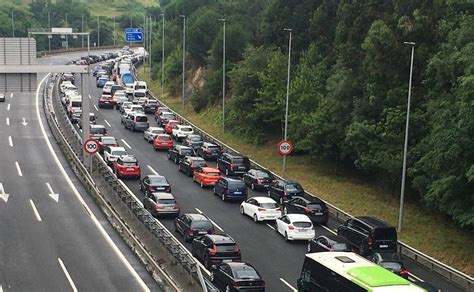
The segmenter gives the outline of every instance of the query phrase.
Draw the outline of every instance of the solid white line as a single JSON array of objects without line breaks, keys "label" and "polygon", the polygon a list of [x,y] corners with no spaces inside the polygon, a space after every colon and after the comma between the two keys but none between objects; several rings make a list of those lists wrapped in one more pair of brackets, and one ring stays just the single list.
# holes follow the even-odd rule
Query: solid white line
[{"label": "solid white line", "polygon": [[30,198],[30,203],[33,210],[38,221],[42,221],[41,217],[40,217],[39,213],[36,208],[36,207],[33,201]]},{"label": "solid white line", "polygon": [[45,130],[45,127],[42,120],[40,115],[39,102],[39,94],[42,82],[43,84],[47,77],[48,78],[50,74],[47,74],[41,81],[37,87],[35,104],[37,117],[39,121],[40,128],[46,143],[51,154],[53,158],[58,166],[61,173],[64,177],[67,183],[75,195],[76,197],[86,210],[91,215],[91,219],[107,242],[112,248],[115,253],[124,264],[129,271],[137,281],[144,291],[150,291],[150,290],[131,265],[127,260],[123,254],[110,237],[105,230],[97,218],[90,209],[73,183],[71,179],[67,174],[66,171],[61,163],[54,150]]},{"label": "solid white line", "polygon": [[121,139],[122,142],[130,149],[131,149],[131,146],[123,139]]},{"label": "solid white line", "polygon": [[419,281],[424,282],[423,280],[410,272],[409,271],[409,276],[410,276],[415,279]]},{"label": "solid white line", "polygon": [[283,278],[279,278],[280,280],[281,281],[286,285],[293,291],[297,292],[297,289],[296,289],[290,284],[285,280]]},{"label": "solid white line", "polygon": [[89,99],[92,99],[91,95],[89,93]]},{"label": "solid white line", "polygon": [[159,173],[155,170],[149,165],[147,166],[152,173],[156,175],[159,175]]},{"label": "solid white line", "polygon": [[104,118],[105,123],[110,127],[112,127],[110,123],[106,120]]},{"label": "solid white line", "polygon": [[13,147],[12,137],[10,135],[8,138],[10,147]]},{"label": "solid white line", "polygon": [[9,125],[10,125],[10,121],[8,117],[6,119],[6,124]]},{"label": "solid white line", "polygon": [[66,277],[74,292],[76,292],[78,291],[72,279],[61,258],[58,258],[58,261]]},{"label": "solid white line", "polygon": [[10,111],[11,104],[8,104],[7,107],[7,111]]},{"label": "solid white line", "polygon": [[12,99],[13,97],[13,91],[10,96]]},{"label": "solid white line", "polygon": [[266,224],[267,226],[272,229],[275,230],[275,228],[274,227],[267,223]]},{"label": "solid white line", "polygon": [[22,172],[20,168],[19,164],[16,160],[15,165],[17,169],[18,175],[21,176],[22,176]]},{"label": "solid white line", "polygon": [[337,232],[329,228],[324,225],[321,225],[321,227],[325,229],[331,233],[335,235],[337,234]]},{"label": "solid white line", "polygon": [[0,292],[3,292],[3,288],[1,284],[0,287]]},{"label": "solid white line", "polygon": [[96,111],[100,111],[99,110],[95,104],[93,105]]},{"label": "solid white line", "polygon": [[[214,226],[222,232],[224,232],[224,230],[211,219],[206,215],[206,216],[211,222]],[[200,209],[196,208],[195,209],[196,211],[201,214],[205,215]]]}]

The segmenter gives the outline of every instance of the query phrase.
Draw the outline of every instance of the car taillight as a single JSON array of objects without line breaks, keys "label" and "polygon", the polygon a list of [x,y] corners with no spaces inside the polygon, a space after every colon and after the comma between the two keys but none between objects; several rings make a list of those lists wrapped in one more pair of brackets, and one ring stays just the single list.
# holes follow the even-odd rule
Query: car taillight
[{"label": "car taillight", "polygon": [[167,192],[171,192],[171,188],[169,185],[166,189]]},{"label": "car taillight", "polygon": [[409,273],[407,269],[406,268],[402,268],[400,272],[399,271],[399,275],[403,277],[407,277]]},{"label": "car taillight", "polygon": [[285,196],[283,197],[287,197],[288,196],[288,192],[285,191],[283,195]]},{"label": "car taillight", "polygon": [[216,245],[213,245],[212,248],[210,248],[208,249],[210,257],[211,256],[215,256],[217,252]]},{"label": "car taillight", "polygon": [[156,206],[155,204],[155,209],[163,209],[163,206],[157,204]]},{"label": "car taillight", "polygon": [[151,186],[148,186],[147,189],[148,191],[152,191],[155,189]]},{"label": "car taillight", "polygon": [[235,165],[234,164],[230,164],[230,168],[233,169]]},{"label": "car taillight", "polygon": [[240,288],[241,284],[241,283],[238,282],[234,284],[234,288]]},{"label": "car taillight", "polygon": [[193,236],[193,230],[192,229],[188,229],[188,234],[189,236]]},{"label": "car taillight", "polygon": [[266,211],[266,209],[264,208],[259,208],[256,210],[261,211]]},{"label": "car taillight", "polygon": [[368,244],[370,247],[373,243],[373,239],[369,237],[368,240]]},{"label": "car taillight", "polygon": [[236,245],[236,252],[240,254],[241,250],[240,252],[240,246],[238,245]]},{"label": "car taillight", "polygon": [[180,208],[178,204],[175,204],[174,209],[179,209]]},{"label": "car taillight", "polygon": [[290,224],[289,226],[288,224],[288,228],[289,230],[293,230],[296,228],[294,226]]},{"label": "car taillight", "polygon": [[257,179],[257,184],[262,184],[262,180],[261,179]]},{"label": "car taillight", "polygon": [[307,213],[312,213],[312,210],[311,209],[306,207],[305,209],[304,207],[304,212]]}]

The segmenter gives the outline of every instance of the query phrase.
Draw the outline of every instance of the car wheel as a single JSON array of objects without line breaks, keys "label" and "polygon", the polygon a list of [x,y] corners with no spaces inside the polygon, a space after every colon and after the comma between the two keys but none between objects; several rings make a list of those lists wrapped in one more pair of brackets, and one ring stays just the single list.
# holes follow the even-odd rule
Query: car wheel
[{"label": "car wheel", "polygon": [[168,160],[171,160],[171,157],[169,153],[167,153],[167,156]]},{"label": "car wheel", "polygon": [[253,217],[254,222],[257,223],[259,222],[257,214],[254,214]]},{"label": "car wheel", "polygon": [[223,202],[224,201],[225,202],[226,201],[225,194],[222,194],[221,198]]},{"label": "car wheel", "polygon": [[181,164],[178,164],[178,169],[181,173],[182,169],[181,168]]},{"label": "car wheel", "polygon": [[289,241],[288,235],[286,231],[285,232],[284,236],[286,241]]},{"label": "car wheel", "polygon": [[225,292],[230,292],[231,290],[230,291],[230,287],[231,286],[227,285],[226,286]]},{"label": "car wheel", "polygon": [[184,238],[185,242],[191,242],[191,239],[187,232],[186,231]]},{"label": "car wheel", "polygon": [[227,168],[225,173],[227,177],[229,174],[229,170]]},{"label": "car wheel", "polygon": [[288,211],[287,207],[284,207],[283,209],[283,213],[284,215],[288,214]]},{"label": "car wheel", "polygon": [[202,180],[201,179],[200,186],[202,188],[204,188],[204,185]]},{"label": "car wheel", "polygon": [[187,172],[187,176],[191,177],[190,176],[192,175],[191,171],[188,170]]},{"label": "car wheel", "polygon": [[241,205],[240,209],[240,213],[243,215],[245,215],[244,209]]},{"label": "car wheel", "polygon": [[213,282],[214,282],[215,277],[214,272],[215,271],[211,271],[210,279],[212,283]]},{"label": "car wheel", "polygon": [[132,133],[133,132],[135,132],[135,127],[133,125],[131,128]]},{"label": "car wheel", "polygon": [[267,196],[270,197],[271,197],[270,191],[267,191]]},{"label": "car wheel", "polygon": [[196,183],[196,177],[193,175],[192,179],[194,183],[195,181]]},{"label": "car wheel", "polygon": [[251,189],[254,190],[255,190],[255,186],[253,182],[251,185]]},{"label": "car wheel", "polygon": [[178,158],[176,157],[175,156],[174,161],[177,165],[178,161]]},{"label": "car wheel", "polygon": [[213,194],[216,195],[217,195],[217,193],[215,187],[213,187]]},{"label": "car wheel", "polygon": [[281,206],[282,204],[283,206],[284,199],[283,201],[283,197],[280,197],[279,201]]},{"label": "car wheel", "polygon": [[157,151],[158,151],[158,148],[154,147],[154,150]]},{"label": "car wheel", "polygon": [[143,191],[143,188],[140,182],[139,187],[140,191]]}]

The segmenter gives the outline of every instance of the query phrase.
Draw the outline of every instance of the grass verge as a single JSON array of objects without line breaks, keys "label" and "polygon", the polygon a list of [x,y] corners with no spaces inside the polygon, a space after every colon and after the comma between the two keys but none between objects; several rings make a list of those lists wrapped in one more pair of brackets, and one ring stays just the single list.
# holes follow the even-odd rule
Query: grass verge
[{"label": "grass verge", "polygon": [[[307,191],[317,195],[322,199],[353,215],[368,215],[377,217],[396,226],[398,221],[399,201],[379,186],[369,183],[358,177],[334,175],[332,166],[325,163],[312,162],[309,156],[291,156],[287,158],[287,168],[285,177],[298,180]],[[474,273],[472,252],[474,244],[474,234],[468,230],[463,230],[456,226],[445,217],[418,204],[409,202],[405,204],[403,229],[398,238],[411,246],[469,275]],[[266,145],[256,146],[242,142],[242,140],[228,132],[223,132],[220,123],[220,108],[209,108],[198,114],[193,111],[191,105],[187,104],[185,110],[181,110],[181,99],[166,95],[161,98],[166,104],[198,126],[240,152],[244,153],[254,160],[281,175],[281,158],[277,153],[276,147],[277,141],[269,141]],[[147,82],[154,93],[161,92],[159,80],[150,84],[147,71],[143,74],[146,68],[140,67],[139,73]]]}]

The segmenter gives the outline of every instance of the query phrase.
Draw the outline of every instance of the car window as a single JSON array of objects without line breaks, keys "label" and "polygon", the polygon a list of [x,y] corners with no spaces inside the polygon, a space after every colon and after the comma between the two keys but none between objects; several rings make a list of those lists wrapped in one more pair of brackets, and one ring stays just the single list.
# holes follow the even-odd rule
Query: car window
[{"label": "car window", "polygon": [[263,208],[270,209],[274,209],[278,207],[276,203],[272,203],[271,202],[267,203],[263,203],[259,205]]},{"label": "car window", "polygon": [[236,188],[243,188],[245,187],[245,183],[242,181],[230,181],[228,182],[229,188],[235,189]]},{"label": "car window", "polygon": [[194,228],[207,229],[212,229],[212,225],[211,222],[202,220],[195,220],[197,221],[193,221],[191,225],[193,229]]},{"label": "car window", "polygon": [[309,228],[313,225],[309,222],[293,222],[293,224],[295,227],[304,228]]},{"label": "car window", "polygon": [[285,188],[285,190],[290,191],[300,191],[304,189],[299,185],[300,184],[295,183],[288,183]]},{"label": "car window", "polygon": [[181,149],[181,154],[184,155],[192,155],[193,153],[192,149]]},{"label": "car window", "polygon": [[376,230],[375,228],[373,235],[375,240],[394,240],[398,237],[397,236],[395,228],[377,228]]},{"label": "car window", "polygon": [[115,156],[122,156],[127,154],[127,152],[122,150],[113,150],[111,154]]},{"label": "car window", "polygon": [[148,120],[149,119],[145,116],[137,116],[136,119],[137,122],[147,122]]},{"label": "car window", "polygon": [[158,202],[160,204],[174,204],[172,205],[176,204],[176,203],[175,199],[159,199]]},{"label": "car window", "polygon": [[150,178],[149,179],[150,183],[153,184],[168,184],[168,183],[165,177],[152,177]]},{"label": "car window", "polygon": [[138,165],[137,162],[123,162],[123,160],[121,164],[127,166],[137,166]]},{"label": "car window", "polygon": [[235,278],[240,279],[257,279],[261,278],[259,276],[253,268],[247,266],[243,266],[243,267],[236,268],[234,271],[234,274]]},{"label": "car window", "polygon": [[159,135],[158,140],[163,141],[169,141],[172,139],[168,136],[160,136]]}]

